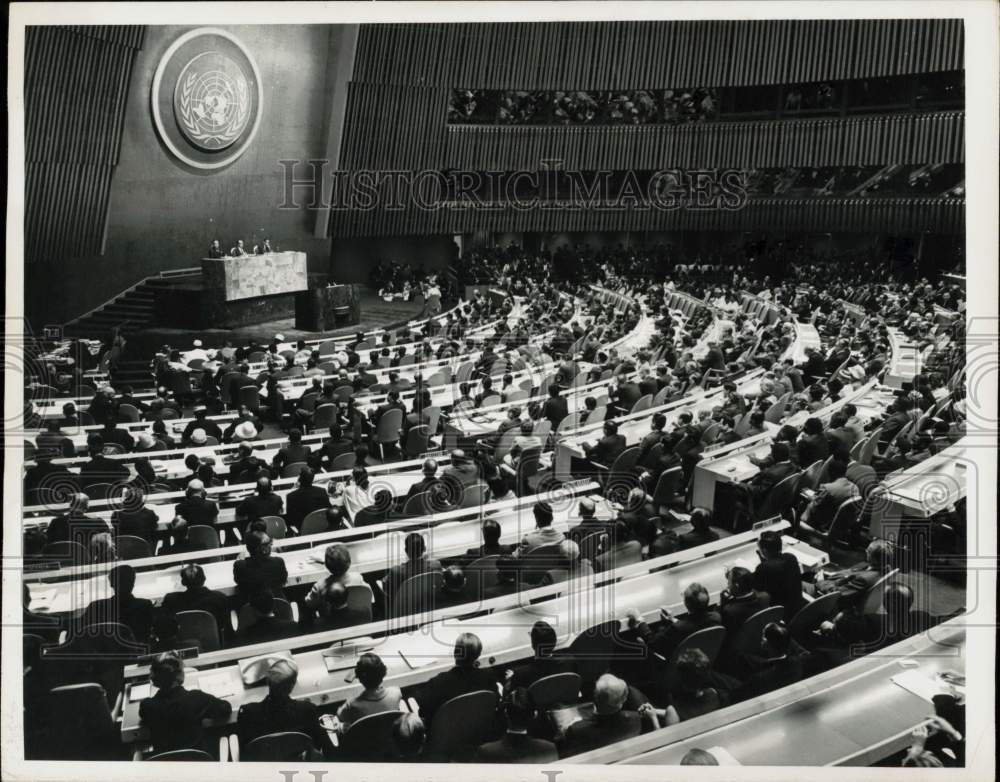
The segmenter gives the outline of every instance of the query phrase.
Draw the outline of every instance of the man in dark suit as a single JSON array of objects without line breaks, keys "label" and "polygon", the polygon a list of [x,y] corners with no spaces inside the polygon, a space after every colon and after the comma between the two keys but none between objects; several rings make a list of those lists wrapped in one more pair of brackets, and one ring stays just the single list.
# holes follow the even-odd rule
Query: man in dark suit
[{"label": "man in dark suit", "polygon": [[547,622],[540,620],[535,622],[530,631],[530,640],[533,652],[533,659],[504,670],[504,687],[506,691],[516,688],[528,688],[541,678],[574,670],[570,659],[554,655],[557,638],[554,628]]},{"label": "man in dark suit", "polygon": [[469,459],[464,450],[456,449],[451,452],[451,466],[444,470],[441,477],[443,482],[451,482],[452,486],[463,489],[477,483],[480,479],[480,473],[479,468],[473,460]]},{"label": "man in dark suit", "polygon": [[262,643],[279,640],[297,635],[299,631],[297,623],[293,619],[280,617],[276,614],[275,599],[271,590],[266,587],[262,587],[249,596],[249,602],[252,618],[249,624],[241,624],[236,633],[236,645],[241,646]]},{"label": "man in dark suit", "polygon": [[244,603],[254,594],[265,588],[271,590],[273,594],[283,598],[283,588],[288,578],[287,568],[281,557],[272,555],[272,540],[265,532],[253,531],[246,535],[246,548],[250,556],[233,562],[234,581],[237,589],[238,602]]},{"label": "man in dark suit", "polygon": [[565,398],[561,396],[561,388],[557,383],[551,383],[548,388],[548,397],[543,406],[541,416],[551,422],[554,430],[568,414],[568,404]]},{"label": "man in dark suit", "polygon": [[383,580],[383,589],[386,599],[387,606],[391,606],[393,600],[399,589],[408,579],[421,574],[441,570],[441,564],[439,560],[428,557],[426,551],[426,543],[420,533],[408,533],[404,541],[404,551],[407,557],[407,561],[394,566],[388,570]]},{"label": "man in dark suit", "polygon": [[795,644],[786,626],[782,623],[771,622],[764,627],[759,655],[749,655],[748,662],[753,672],[745,683],[742,692],[742,697],[756,697],[800,681],[803,676],[803,650]]},{"label": "man in dark suit", "polygon": [[904,427],[914,420],[912,415],[913,403],[907,397],[900,397],[893,402],[889,409],[890,414],[882,424],[879,442],[883,446],[891,442]]},{"label": "man in dark suit", "polygon": [[790,620],[805,603],[802,590],[801,568],[797,559],[793,554],[782,551],[782,540],[781,533],[776,531],[764,531],[758,540],[758,554],[761,561],[753,573],[753,589],[769,594],[771,605],[784,605],[786,621]]},{"label": "man in dark suit", "polygon": [[552,527],[553,515],[552,509],[548,502],[537,502],[532,509],[535,520],[536,528],[525,535],[520,542],[513,556],[517,558],[523,557],[529,552],[538,547],[557,544],[564,539],[563,534]]},{"label": "man in dark suit", "polygon": [[233,710],[229,702],[199,690],[187,690],[183,686],[185,676],[183,661],[172,651],[158,656],[151,665],[152,684],[158,689],[154,695],[141,701],[139,705],[140,722],[149,732],[154,752],[159,753],[182,749],[196,749],[211,750],[204,733],[203,721],[207,719],[220,720],[228,718]]},{"label": "man in dark suit", "polygon": [[618,434],[618,424],[610,420],[605,422],[603,429],[603,437],[594,445],[583,444],[587,460],[610,468],[615,460],[627,447],[627,442],[624,436]]},{"label": "man in dark suit", "polygon": [[182,611],[200,610],[208,612],[215,618],[223,645],[232,637],[232,627],[227,596],[221,592],[205,587],[206,578],[203,568],[197,564],[189,563],[181,569],[181,584],[185,587],[184,591],[172,592],[164,596],[161,609],[165,613],[174,615]]},{"label": "man in dark suit", "polygon": [[496,519],[488,518],[483,523],[481,528],[483,543],[479,546],[468,549],[461,559],[462,564],[467,564],[484,557],[509,555],[514,549],[513,545],[499,543],[502,532],[500,524]]},{"label": "man in dark suit", "polygon": [[724,371],[726,368],[726,363],[724,355],[717,342],[711,340],[708,344],[708,349],[706,354],[702,361],[702,369],[706,370],[710,369]]},{"label": "man in dark suit", "polygon": [[344,435],[342,427],[338,424],[330,425],[329,432],[330,438],[324,442],[322,446],[313,452],[313,462],[316,467],[328,470],[332,469],[333,462],[338,456],[353,452],[355,446],[353,441]]},{"label": "man in dark suit", "polygon": [[643,437],[639,444],[640,450],[637,464],[642,467],[648,468],[652,465],[648,463],[652,449],[663,440],[663,430],[666,424],[666,417],[661,413],[654,413],[651,419],[651,431]]},{"label": "man in dark suit", "polygon": [[819,418],[811,417],[804,422],[803,431],[794,446],[794,460],[801,469],[806,469],[815,462],[826,459],[830,451],[830,445],[824,433],[823,424]]},{"label": "man in dark suit", "polygon": [[831,418],[826,434],[830,454],[847,462],[850,458],[850,452],[858,440],[856,432],[846,426],[847,416],[841,412],[837,412]]},{"label": "man in dark suit", "polygon": [[229,470],[228,481],[230,484],[242,482],[245,475],[255,475],[262,468],[267,468],[264,461],[253,455],[253,449],[250,443],[246,442],[241,442],[238,447],[238,458],[229,465]]},{"label": "man in dark suit", "polygon": [[219,259],[225,257],[220,245],[219,240],[215,239],[212,242],[208,251],[208,258],[213,259]]},{"label": "man in dark suit", "polygon": [[759,611],[768,607],[771,602],[768,593],[755,590],[753,584],[753,574],[744,567],[733,567],[728,569],[727,578],[728,585],[720,596],[720,614],[723,627],[727,630],[727,638],[732,639],[741,628],[746,620]]},{"label": "man in dark suit", "polygon": [[184,499],[175,505],[175,516],[181,516],[191,525],[214,525],[218,515],[219,509],[218,504],[207,499],[204,483],[200,480],[195,479],[188,482]]},{"label": "man in dark suit", "polygon": [[284,505],[282,497],[274,492],[270,478],[262,477],[257,479],[255,492],[237,505],[236,510],[237,517],[245,522],[255,520],[267,516],[282,516]]},{"label": "man in dark suit", "polygon": [[363,387],[368,388],[378,384],[378,378],[370,371],[370,365],[366,363],[359,363],[357,366],[357,377]]},{"label": "man in dark suit", "polygon": [[847,478],[847,463],[837,458],[833,458],[827,468],[828,482],[821,485],[804,510],[801,519],[812,527],[824,532],[828,530],[840,506],[846,501],[861,496],[858,487]]},{"label": "man in dark suit", "polygon": [[578,544],[591,535],[597,533],[609,533],[613,525],[613,520],[607,519],[597,519],[596,514],[596,505],[592,499],[585,497],[578,502],[579,522],[567,531],[566,537]]},{"label": "man in dark suit", "polygon": [[797,472],[797,468],[790,460],[790,450],[787,443],[781,442],[774,442],[771,446],[771,464],[765,467],[755,476],[751,480],[747,486],[751,497],[756,504],[762,502],[772,488],[784,479]]},{"label": "man in dark suit", "polygon": [[411,485],[407,493],[398,503],[399,508],[405,507],[407,501],[420,494],[428,493],[432,494],[436,491],[443,491],[445,487],[441,480],[437,478],[438,464],[435,459],[429,458],[424,461],[421,470],[422,476],[420,480]]},{"label": "man in dark suit", "polygon": [[194,419],[187,424],[181,435],[181,442],[184,444],[191,442],[191,435],[197,429],[202,429],[208,437],[213,437],[221,443],[223,439],[223,433],[221,428],[217,422],[208,418],[207,408],[202,405],[194,407]]},{"label": "man in dark suit", "polygon": [[289,444],[279,449],[273,460],[272,465],[276,475],[287,465],[298,463],[308,463],[311,456],[311,449],[302,443],[302,432],[298,429],[291,429],[288,434]]},{"label": "man in dark suit", "polygon": [[109,526],[104,519],[93,517],[86,515],[89,505],[89,497],[85,494],[79,493],[72,496],[68,511],[53,518],[46,529],[46,543],[52,543],[66,541],[74,541],[87,548],[93,535],[109,531]]},{"label": "man in dark suit", "polygon": [[711,526],[712,516],[711,512],[704,508],[693,508],[690,517],[691,530],[682,534],[677,537],[677,551],[691,548],[718,540],[720,536]]},{"label": "man in dark suit", "polygon": [[594,714],[570,725],[567,729],[559,746],[560,757],[565,757],[593,750],[638,735],[642,729],[642,720],[640,714],[636,711],[624,709],[629,690],[628,685],[622,680],[611,674],[604,674],[596,682],[593,693]]},{"label": "man in dark suit", "polygon": [[405,417],[406,408],[404,404],[400,401],[399,392],[395,390],[387,392],[387,397],[385,402],[370,413],[370,417],[373,427],[377,427],[383,415],[392,410],[397,409],[403,411]]},{"label": "man in dark suit", "polygon": [[613,405],[621,414],[626,414],[630,412],[633,406],[642,396],[639,386],[634,380],[622,379],[615,390],[611,394]]},{"label": "man in dark suit", "polygon": [[144,493],[138,489],[129,489],[123,497],[124,502],[122,509],[113,512],[111,522],[116,536],[124,535],[137,537],[147,541],[150,546],[150,551],[155,551],[158,535],[158,517],[154,511],[146,507]]},{"label": "man in dark suit", "polygon": [[286,520],[289,526],[296,530],[300,529],[304,518],[313,511],[330,507],[329,495],[326,489],[313,485],[314,476],[313,469],[306,467],[300,473],[297,480],[297,488],[292,490],[287,496],[287,509]]},{"label": "man in dark suit", "polygon": [[875,540],[866,548],[866,561],[841,572],[825,575],[817,581],[815,587],[817,593],[822,594],[836,592],[840,594],[839,605],[843,608],[859,608],[863,603],[868,592],[891,568],[891,553],[890,544],[883,540]]},{"label": "man in dark suit", "polygon": [[482,690],[496,692],[496,680],[490,670],[478,667],[478,660],[482,650],[482,644],[479,638],[471,633],[461,633],[456,640],[454,650],[455,666],[447,671],[437,674],[419,688],[417,700],[420,707],[420,715],[426,725],[431,725],[436,711],[446,702],[461,695]]},{"label": "man in dark suit", "polygon": [[121,623],[130,629],[136,641],[141,643],[148,639],[152,625],[153,615],[153,607],[150,600],[134,597],[132,593],[135,585],[136,577],[134,569],[128,565],[118,565],[108,572],[108,582],[115,595],[111,597],[95,600],[88,605],[80,622],[80,628],[102,623]]},{"label": "man in dark suit", "polygon": [[114,444],[119,446],[128,452],[134,449],[135,443],[135,438],[125,429],[118,428],[117,423],[113,418],[108,418],[100,434],[105,444]]},{"label": "man in dark suit", "polygon": [[263,700],[245,704],[240,708],[237,719],[237,732],[241,746],[246,747],[251,741],[264,735],[279,732],[294,732],[303,733],[311,738],[316,749],[322,752],[325,759],[333,759],[334,749],[329,735],[320,722],[321,715],[316,705],[306,700],[296,700],[291,697],[298,675],[298,667],[295,661],[280,659],[271,665],[267,673],[268,693]]},{"label": "man in dark suit", "polygon": [[935,623],[933,617],[926,612],[912,609],[914,598],[913,589],[900,582],[894,581],[886,585],[882,598],[883,613],[865,615],[862,620],[862,629],[863,653],[869,653],[889,646],[928,629]]},{"label": "man in dark suit", "polygon": [[823,356],[816,349],[808,346],[805,350],[806,360],[803,364],[799,366],[804,384],[809,385],[813,383],[818,379],[827,375]]},{"label": "man in dark suit", "polygon": [[[410,429],[419,426],[429,426],[433,412],[429,409],[433,406],[431,392],[426,389],[418,393],[418,400],[415,400],[414,408],[410,413],[404,416],[402,427],[400,431],[400,445],[405,444]],[[428,431],[428,437],[433,436],[434,432]]]},{"label": "man in dark suit", "polygon": [[662,624],[654,632],[635,610],[630,610],[627,614],[629,627],[635,629],[638,635],[650,648],[669,660],[677,645],[692,633],[705,628],[721,625],[721,618],[718,612],[710,610],[710,595],[703,585],[695,582],[688,585],[684,592],[683,599],[687,614],[678,618],[673,617],[667,609],[661,609]]},{"label": "man in dark suit", "polygon": [[90,459],[80,467],[80,486],[85,487],[96,484],[111,484],[127,480],[129,476],[129,470],[122,461],[108,458],[102,454],[104,443],[103,438],[98,434],[90,434],[88,438],[88,450]]},{"label": "man in dark suit", "polygon": [[526,689],[518,688],[511,693],[503,708],[506,730],[500,739],[481,745],[476,752],[474,760],[479,763],[499,763],[503,764],[526,763],[544,763],[558,760],[558,751],[552,742],[529,736],[528,730],[534,711]]}]

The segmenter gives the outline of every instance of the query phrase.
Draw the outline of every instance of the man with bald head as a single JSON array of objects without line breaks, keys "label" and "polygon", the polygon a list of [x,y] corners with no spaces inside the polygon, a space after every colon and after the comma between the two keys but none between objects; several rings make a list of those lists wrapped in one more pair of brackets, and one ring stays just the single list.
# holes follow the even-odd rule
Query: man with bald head
[{"label": "man with bald head", "polygon": [[175,516],[181,516],[191,525],[214,525],[218,516],[219,508],[217,503],[207,499],[204,482],[198,479],[194,479],[188,482],[184,499],[175,505]]},{"label": "man with bald head", "polygon": [[578,544],[590,535],[597,533],[609,533],[612,523],[611,519],[600,519],[596,517],[596,503],[589,497],[582,497],[578,505],[579,523],[568,530],[567,537]]},{"label": "man with bald head", "polygon": [[261,736],[278,732],[294,732],[303,733],[311,738],[316,749],[327,759],[333,759],[334,750],[330,737],[320,722],[320,712],[314,704],[308,701],[295,700],[290,696],[297,682],[298,666],[294,661],[281,659],[272,663],[267,673],[268,695],[261,701],[245,704],[240,708],[237,719],[237,732],[242,746],[246,747],[253,740]]},{"label": "man with bald head", "polygon": [[280,495],[276,494],[273,490],[270,478],[261,477],[257,479],[255,493],[242,501],[236,508],[237,517],[247,521],[252,521],[267,516],[281,516],[284,509],[284,503]]},{"label": "man with bald head", "polygon": [[569,726],[559,747],[561,758],[595,749],[638,735],[642,729],[642,720],[639,712],[624,708],[629,694],[629,688],[626,682],[611,674],[604,674],[596,682],[593,695],[594,714]]},{"label": "man with bald head", "polygon": [[399,503],[399,507],[404,507],[407,501],[420,494],[439,490],[442,486],[441,480],[437,478],[437,474],[439,467],[438,463],[434,458],[429,458],[424,461],[421,469],[422,475],[421,479],[413,484]]},{"label": "man with bald head", "polygon": [[457,449],[452,451],[451,455],[452,465],[443,471],[442,480],[455,482],[463,488],[473,485],[479,481],[479,470],[477,466],[466,454],[464,450]]}]

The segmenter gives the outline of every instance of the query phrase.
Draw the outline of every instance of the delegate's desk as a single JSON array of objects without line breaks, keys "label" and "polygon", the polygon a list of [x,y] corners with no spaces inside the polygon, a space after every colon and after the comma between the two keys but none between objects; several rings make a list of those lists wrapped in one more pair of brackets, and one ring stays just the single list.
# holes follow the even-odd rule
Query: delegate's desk
[{"label": "delegate's desk", "polygon": [[888,369],[885,374],[884,384],[892,388],[900,388],[904,382],[910,382],[921,370],[921,358],[919,349],[912,341],[897,328],[889,327],[888,336],[891,353],[891,358]]},{"label": "delegate's desk", "polygon": [[[100,424],[64,427],[60,430],[65,437],[71,441],[78,453],[87,453],[87,439],[90,434],[101,432],[105,427]],[[152,434],[153,421],[139,421],[137,422],[117,422],[117,428],[126,431],[134,437],[144,432]],[[178,436],[182,434],[188,424],[197,419],[191,418],[167,419],[163,421],[170,433]],[[223,429],[238,415],[234,412],[217,415],[207,416],[207,420],[214,421]],[[37,431],[32,433],[26,433],[29,439],[35,440],[43,432]]]},{"label": "delegate's desk", "polygon": [[[489,506],[464,512],[467,518],[433,525],[420,530],[430,556],[440,560],[458,556],[481,544],[480,513],[487,513],[501,524],[501,544],[517,544],[535,525],[531,505],[520,503],[506,511],[489,511]],[[29,586],[31,610],[54,615],[65,615],[83,611],[92,601],[114,596],[103,573],[84,578],[74,575],[56,583],[36,581]],[[274,553],[284,560],[288,573],[287,587],[308,586],[329,575],[324,563],[325,549],[333,542],[341,542],[328,535],[319,535],[320,540],[286,538],[282,547],[275,546]],[[406,534],[402,529],[393,529],[365,540],[345,542],[351,557],[351,569],[360,576],[376,576],[407,560],[403,545]],[[183,590],[179,573],[185,563],[197,560],[187,555],[182,563],[158,568],[155,559],[129,561],[138,571],[134,594],[160,605],[166,593]],[[237,546],[215,551],[213,559],[225,557],[223,561],[202,562],[207,587],[231,596],[237,592],[233,576],[233,563],[242,553]],[[553,527],[563,533],[580,521],[573,508],[560,508],[555,515]],[[600,495],[590,495],[597,505],[597,518],[611,519],[615,512]],[[408,521],[395,526],[413,530],[413,522]]]},{"label": "delegate's desk", "polygon": [[[274,540],[272,545],[275,552],[329,545],[333,543],[359,543],[395,533],[424,530],[451,523],[474,520],[478,521],[492,515],[530,514],[533,523],[533,508],[539,498],[537,494],[496,501],[490,500],[464,506],[457,502],[452,509],[423,515],[393,516],[390,520],[376,524],[367,524],[359,527],[349,526],[337,530]],[[137,570],[162,569],[191,562],[209,562],[221,558],[235,559],[246,554],[243,544],[214,549],[168,555],[162,555],[130,560],[129,564]],[[24,574],[23,579],[26,583],[33,582],[55,583],[68,579],[84,579],[107,574],[118,562],[80,565],[56,570],[33,570]],[[597,483],[583,480],[562,486],[563,495],[570,499],[600,490]]]},{"label": "delegate's desk", "polygon": [[749,700],[653,732],[566,759],[564,763],[677,766],[689,750],[722,747],[742,766],[870,766],[909,746],[912,728],[925,723],[934,710],[933,702],[892,680],[901,675],[926,682],[929,693],[949,691],[937,675],[946,672],[965,674],[966,646],[966,620],[959,616],[928,631],[818,675]]},{"label": "delegate's desk", "polygon": [[[657,621],[662,606],[676,613],[683,612],[683,589],[694,581],[703,584],[715,601],[726,586],[725,565],[739,561],[752,561],[756,556],[756,542],[760,529],[682,552],[595,575],[595,579],[579,579],[414,617],[394,623],[407,631],[375,638],[389,629],[385,621],[353,628],[205,654],[186,663],[197,671],[188,681],[225,697],[234,705],[231,716],[214,724],[231,725],[243,703],[260,701],[267,693],[266,687],[244,687],[237,661],[290,649],[299,667],[299,678],[291,697],[331,706],[361,693],[361,684],[344,676],[355,664],[349,655],[332,674],[328,671],[321,651],[333,644],[359,638],[358,651],[373,649],[387,666],[386,686],[414,687],[452,666],[454,642],[462,632],[474,632],[484,644],[481,659],[492,667],[531,656],[530,627],[541,618],[557,629],[557,647],[566,647],[579,633],[599,623],[622,618],[627,609],[636,608],[647,621]],[[826,554],[795,539],[783,537],[785,548],[798,558],[803,569],[815,569],[827,563]],[[123,742],[130,743],[145,735],[138,716],[139,702],[125,698],[121,727]],[[127,684],[148,681],[148,666],[127,666],[124,671]],[[770,528],[786,528],[787,522]]]},{"label": "delegate's desk", "polygon": [[[760,460],[769,455],[774,432],[768,431],[733,443],[706,454],[695,466],[693,477],[692,506],[713,510],[718,483],[744,483],[758,474],[759,468],[748,460],[751,455]],[[781,422],[801,427],[807,418],[815,417],[825,422],[838,410],[848,403],[857,406],[859,418],[866,423],[882,415],[896,397],[872,380],[846,397],[816,412],[800,411]]]},{"label": "delegate's desk", "polygon": [[884,512],[873,514],[871,535],[883,538],[882,525],[887,524],[895,526],[907,520],[926,519],[954,504],[967,495],[971,455],[969,438],[963,438],[949,447],[906,469],[887,477],[884,483],[885,493]]},{"label": "delegate's desk", "polygon": [[806,322],[793,321],[796,336],[792,343],[781,356],[782,361],[790,359],[796,364],[804,363],[807,359],[805,352],[807,348],[820,349],[821,341],[818,331],[812,323]]},{"label": "delegate's desk", "polygon": [[[650,425],[653,414],[660,413],[668,416],[667,424],[668,428],[681,412],[690,412],[695,417],[703,410],[710,411],[722,401],[724,390],[719,387],[708,391],[699,388],[682,398],[657,407],[623,415],[613,418],[619,425],[618,434],[624,436],[628,447],[636,445],[651,431]],[[585,458],[584,443],[590,443],[600,438],[604,421],[587,424],[562,436],[556,444],[553,460],[555,477],[565,480],[570,477],[573,458]],[[738,380],[737,393],[743,395],[752,395],[758,387],[764,369],[757,368]]]}]

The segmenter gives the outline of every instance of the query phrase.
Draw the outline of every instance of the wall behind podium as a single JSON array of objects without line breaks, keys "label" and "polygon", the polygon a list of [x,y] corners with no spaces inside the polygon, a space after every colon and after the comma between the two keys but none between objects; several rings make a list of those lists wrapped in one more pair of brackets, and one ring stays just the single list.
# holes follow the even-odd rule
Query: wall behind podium
[{"label": "wall behind podium", "polygon": [[264,90],[264,111],[258,133],[244,155],[230,166],[215,173],[198,172],[185,167],[165,149],[155,131],[150,110],[150,90],[155,69],[166,48],[192,26],[147,26],[142,49],[138,52],[131,77],[119,159],[111,187],[104,254],[71,258],[51,257],[26,267],[26,307],[33,324],[60,323],[84,313],[140,280],[161,270],[199,266],[212,238],[217,236],[227,248],[239,237],[250,246],[253,230],[264,227],[279,250],[300,250],[308,254],[311,271],[328,272],[330,240],[314,237],[312,214],[305,209],[281,210],[283,175],[279,160],[321,158],[325,155],[326,132],[327,76],[329,61],[339,53],[331,47],[330,26],[289,25],[224,27],[242,40],[257,61]]}]

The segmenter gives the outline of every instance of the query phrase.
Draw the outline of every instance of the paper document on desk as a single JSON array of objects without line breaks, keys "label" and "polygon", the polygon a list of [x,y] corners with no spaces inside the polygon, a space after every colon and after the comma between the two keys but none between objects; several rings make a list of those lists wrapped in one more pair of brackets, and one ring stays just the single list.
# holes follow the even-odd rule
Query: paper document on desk
[{"label": "paper document on desk", "polygon": [[237,688],[232,676],[228,670],[216,672],[202,672],[198,677],[198,686],[201,690],[221,699],[232,697],[236,695]]},{"label": "paper document on desk", "polygon": [[139,702],[152,696],[156,691],[150,681],[142,684],[135,684],[130,687],[129,692],[129,702]]},{"label": "paper document on desk", "polygon": [[929,703],[933,703],[934,696],[949,693],[950,685],[937,675],[931,676],[923,670],[916,668],[901,673],[891,677],[891,681],[925,700]]}]

